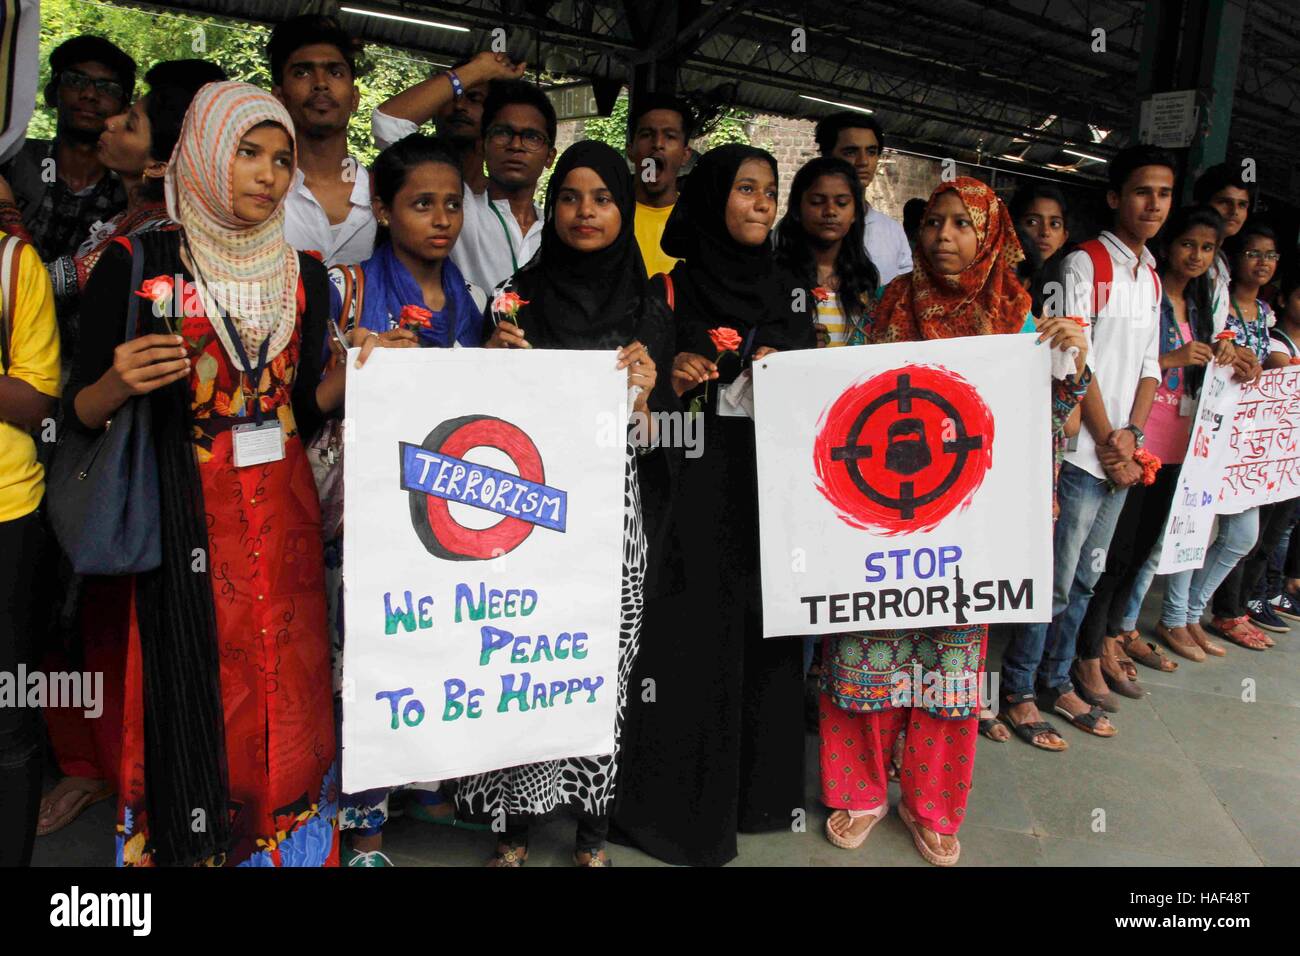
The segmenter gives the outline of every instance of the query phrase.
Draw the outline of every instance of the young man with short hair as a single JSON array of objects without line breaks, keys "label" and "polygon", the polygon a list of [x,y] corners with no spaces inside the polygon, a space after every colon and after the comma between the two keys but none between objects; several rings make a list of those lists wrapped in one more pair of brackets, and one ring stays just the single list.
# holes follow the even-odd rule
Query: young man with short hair
[{"label": "young man with short hair", "polygon": [[[1114,212],[1113,227],[1065,257],[1063,295],[1049,296],[1046,312],[1085,318],[1090,344],[1088,363],[1094,376],[1082,403],[1082,422],[1077,447],[1066,453],[1058,481],[1059,516],[1054,529],[1054,572],[1051,625],[1035,624],[1018,629],[1003,658],[1003,711],[1015,726],[1039,724],[1034,690],[1043,694],[1049,707],[1076,727],[1103,738],[1116,733],[1096,699],[1113,704],[1100,669],[1100,647],[1079,647],[1079,665],[1072,670],[1077,635],[1094,587],[1104,567],[1106,553],[1129,487],[1141,479],[1142,469],[1132,458],[1145,439],[1143,432],[1161,374],[1159,364],[1159,313],[1162,291],[1153,256],[1146,245],[1158,232],[1172,207],[1175,179],[1174,159],[1153,146],[1134,146],[1120,152],[1110,164],[1107,203]],[[1033,735],[1035,746],[1061,750],[1053,729]]]},{"label": "young man with short hair", "polygon": [[[1223,218],[1225,225],[1223,236],[1224,242],[1236,235],[1247,222],[1254,198],[1254,184],[1244,181],[1241,165],[1227,162],[1211,166],[1198,177],[1193,186],[1193,198],[1196,203],[1213,206]],[[1230,305],[1229,289],[1231,270],[1222,250],[1222,244],[1208,273],[1214,287],[1212,306],[1215,333],[1222,331],[1226,326]]]},{"label": "young man with short hair", "polygon": [[369,171],[348,150],[348,123],[359,104],[355,65],[357,49],[353,40],[332,17],[305,15],[281,22],[274,28],[268,47],[274,95],[283,103],[294,122],[298,164],[285,204],[285,237],[292,248],[319,251],[327,265],[360,263],[371,256],[377,228],[371,204]]},{"label": "young man with short hair", "polygon": [[490,81],[522,78],[527,63],[513,63],[507,54],[482,51],[472,58],[458,63],[444,73],[439,73],[390,98],[372,113],[372,136],[381,150],[417,131],[421,125],[433,119],[438,136],[450,142],[462,152],[462,171],[467,187],[476,194],[484,192],[487,186],[481,130],[482,112]]},{"label": "young man with short hair", "polygon": [[678,260],[663,252],[660,243],[665,225],[678,198],[678,178],[681,168],[693,156],[689,143],[694,130],[694,114],[683,101],[671,95],[650,93],[638,98],[629,114],[629,142],[627,154],[632,163],[636,201],[634,229],[648,275],[670,272]]},{"label": "young man with short hair", "polygon": [[127,110],[134,90],[136,65],[133,59],[113,44],[97,36],[77,36],[59,45],[50,53],[51,78],[44,91],[45,104],[57,110],[56,134],[52,141],[29,139],[0,170],[12,193],[11,216],[15,207],[21,218],[21,224],[43,261],[74,254],[96,223],[110,219],[126,207],[126,193],[119,179],[99,161],[96,146],[107,119]]},{"label": "young man with short hair", "polygon": [[834,156],[845,160],[855,167],[863,193],[867,212],[864,222],[864,241],[868,255],[879,272],[881,287],[885,286],[899,275],[910,273],[913,267],[912,249],[902,225],[866,202],[866,190],[875,177],[884,147],[882,126],[873,116],[844,110],[821,119],[815,128],[815,139],[822,156]]}]

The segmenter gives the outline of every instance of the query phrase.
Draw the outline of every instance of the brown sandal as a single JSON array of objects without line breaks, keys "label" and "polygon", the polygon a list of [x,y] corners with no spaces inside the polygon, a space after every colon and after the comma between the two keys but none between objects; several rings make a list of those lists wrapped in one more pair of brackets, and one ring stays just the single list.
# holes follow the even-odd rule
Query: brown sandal
[{"label": "brown sandal", "polygon": [[1154,643],[1142,640],[1139,632],[1135,630],[1126,633],[1118,638],[1119,645],[1122,651],[1127,657],[1150,668],[1165,672],[1171,672],[1177,669],[1178,663],[1165,657]]}]

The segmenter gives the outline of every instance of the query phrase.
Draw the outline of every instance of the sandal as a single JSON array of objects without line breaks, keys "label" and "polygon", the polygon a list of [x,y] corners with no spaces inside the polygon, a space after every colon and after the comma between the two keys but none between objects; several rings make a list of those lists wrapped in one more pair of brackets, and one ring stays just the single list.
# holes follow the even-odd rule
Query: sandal
[{"label": "sandal", "polygon": [[955,841],[954,849],[950,854],[944,855],[937,852],[929,846],[920,833],[921,824],[908,809],[905,804],[899,804],[900,817],[912,835],[915,846],[924,859],[934,865],[946,867],[955,865],[958,861],[961,849],[960,843]]},{"label": "sandal", "polygon": [[1009,737],[1000,737],[994,736],[993,731],[1001,725],[996,717],[980,717],[978,723],[978,732],[982,735],[989,739],[999,743],[1008,741]]},{"label": "sandal", "polygon": [[434,808],[442,806],[452,806],[445,797],[427,802],[417,797],[412,796],[405,803],[404,814],[421,822],[483,832],[490,829],[490,824],[471,823],[459,818],[453,807],[451,813],[440,815],[434,812]]},{"label": "sandal", "polygon": [[[1005,723],[1016,736],[1032,746],[1051,752],[1061,752],[1068,749],[1068,744],[1051,724],[1043,720],[1033,722],[1019,723],[1011,716],[1009,707],[1020,703],[1035,702],[1036,698],[1032,692],[1022,694],[1006,694],[1003,699],[1003,708],[998,715],[998,719]],[[1059,746],[1045,742],[1037,742],[1035,738],[1050,733],[1058,738]]]},{"label": "sandal", "polygon": [[1249,624],[1247,618],[1222,619],[1217,617],[1212,620],[1210,627],[1223,638],[1241,647],[1255,651],[1266,651],[1272,643]]},{"label": "sandal", "polygon": [[1138,681],[1138,673],[1136,665],[1124,649],[1120,637],[1117,635],[1108,639],[1111,659],[1120,667],[1129,681],[1134,682]]},{"label": "sandal", "polygon": [[1108,713],[1114,713],[1118,711],[1118,701],[1114,694],[1109,689],[1104,693],[1098,693],[1088,688],[1082,679],[1083,675],[1080,665],[1080,661],[1076,660],[1071,669],[1070,674],[1077,694],[1087,703]]},{"label": "sandal", "polygon": [[1094,704],[1086,714],[1073,715],[1061,705],[1055,704],[1052,709],[1056,713],[1077,728],[1095,736],[1105,738],[1114,737],[1118,730],[1112,725],[1108,734],[1098,729],[1098,723],[1107,716],[1102,708]]},{"label": "sandal", "polygon": [[[1113,692],[1132,699],[1142,699],[1147,693],[1136,681],[1136,667],[1130,660],[1126,668],[1123,663],[1116,638],[1106,637],[1103,642],[1101,665],[1103,679]],[[1133,672],[1130,676],[1129,667]]]},{"label": "sandal", "polygon": [[[604,847],[594,847],[574,851],[573,862],[575,866],[583,868],[612,867],[614,863],[606,856],[599,855],[604,852]],[[579,856],[584,853],[589,856],[587,862],[580,862]]]},{"label": "sandal", "polygon": [[527,846],[507,846],[499,843],[495,854],[485,865],[489,867],[503,867],[516,868],[524,866],[526,862],[528,850]]},{"label": "sandal", "polygon": [[87,808],[115,795],[115,788],[107,781],[90,781],[99,785],[89,788],[75,785],[69,782],[76,780],[88,780],[88,778],[63,777],[42,799],[42,805],[48,804],[51,808],[69,793],[76,793],[77,797],[62,813],[52,819],[50,823],[37,826],[36,836],[49,835],[69,825]]},{"label": "sandal", "polygon": [[1178,663],[1165,657],[1154,643],[1143,641],[1139,632],[1135,630],[1120,636],[1119,641],[1119,647],[1127,657],[1150,668],[1164,672],[1171,672],[1177,669]]},{"label": "sandal", "polygon": [[[859,848],[865,841],[874,827],[889,814],[887,805],[882,812],[873,816],[869,811],[865,815],[874,817],[864,830],[855,835],[843,836],[837,833],[831,826],[829,816],[825,826],[825,830],[828,841],[839,848],[850,850]],[[850,813],[850,820],[854,819]]]}]

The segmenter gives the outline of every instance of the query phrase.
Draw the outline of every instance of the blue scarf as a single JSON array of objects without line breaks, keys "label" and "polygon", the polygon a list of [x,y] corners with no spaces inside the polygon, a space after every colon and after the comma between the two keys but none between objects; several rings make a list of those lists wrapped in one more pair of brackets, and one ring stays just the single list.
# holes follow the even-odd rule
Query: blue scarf
[{"label": "blue scarf", "polygon": [[[383,332],[397,327],[403,307],[409,305],[425,308],[423,294],[416,280],[394,254],[391,243],[382,243],[361,267],[366,281],[360,325],[375,332]],[[442,287],[446,300],[445,309],[433,312],[429,328],[417,328],[422,347],[451,347],[455,341],[465,347],[478,347],[483,341],[483,315],[476,306],[461,272],[449,257],[442,264]]]}]

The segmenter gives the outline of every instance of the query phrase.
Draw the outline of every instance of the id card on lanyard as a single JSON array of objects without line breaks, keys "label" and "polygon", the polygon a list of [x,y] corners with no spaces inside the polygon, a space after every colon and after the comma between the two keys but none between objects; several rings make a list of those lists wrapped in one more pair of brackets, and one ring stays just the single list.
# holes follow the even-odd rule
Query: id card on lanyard
[{"label": "id card on lanyard", "polygon": [[231,428],[233,457],[233,463],[236,468],[250,467],[284,459],[284,436],[282,426],[278,418],[263,422],[260,404],[260,388],[262,375],[267,366],[271,334],[267,335],[260,347],[256,366],[251,366],[238,330],[229,315],[213,297],[213,303],[225,327],[229,340],[242,369],[241,375],[249,376],[254,422],[236,425]]}]

